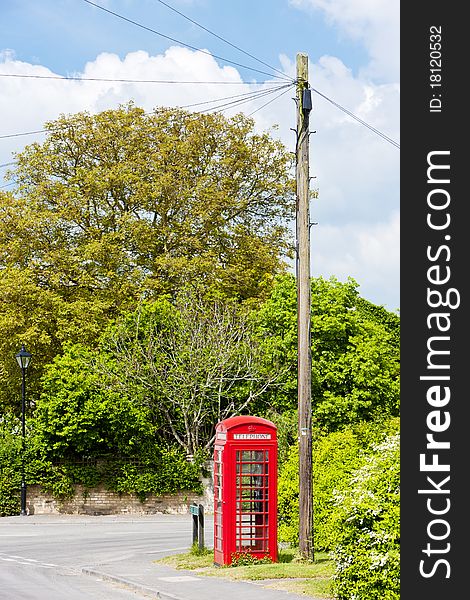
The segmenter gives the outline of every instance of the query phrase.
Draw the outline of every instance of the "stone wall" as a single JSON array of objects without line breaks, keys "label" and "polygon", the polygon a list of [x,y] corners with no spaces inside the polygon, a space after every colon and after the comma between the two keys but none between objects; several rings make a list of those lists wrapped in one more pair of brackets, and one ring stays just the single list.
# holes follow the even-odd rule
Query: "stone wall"
[{"label": "stone wall", "polygon": [[29,514],[74,514],[97,515],[128,514],[152,514],[161,513],[165,514],[188,513],[190,503],[203,504],[205,513],[213,513],[213,495],[212,478],[203,479],[204,492],[202,496],[189,492],[182,492],[175,494],[164,494],[160,496],[151,495],[142,503],[135,494],[120,494],[110,491],[103,487],[99,487],[87,490],[79,485],[75,485],[75,495],[69,500],[57,500],[50,494],[45,492],[38,485],[30,485],[27,489],[27,510]]}]

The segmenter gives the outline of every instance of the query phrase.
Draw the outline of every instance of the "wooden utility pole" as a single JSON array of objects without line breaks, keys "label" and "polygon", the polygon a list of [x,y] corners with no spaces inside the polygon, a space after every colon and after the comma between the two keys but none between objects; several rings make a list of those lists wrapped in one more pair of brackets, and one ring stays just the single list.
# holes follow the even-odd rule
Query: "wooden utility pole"
[{"label": "wooden utility pole", "polygon": [[296,225],[297,247],[297,304],[298,326],[298,406],[299,450],[299,551],[303,558],[313,560],[314,556],[313,539],[313,491],[312,468],[312,419],[311,396],[311,354],[310,315],[311,307],[310,262],[309,167],[309,116],[311,108],[311,94],[308,84],[308,56],[303,53],[297,53],[297,137],[296,160]]}]

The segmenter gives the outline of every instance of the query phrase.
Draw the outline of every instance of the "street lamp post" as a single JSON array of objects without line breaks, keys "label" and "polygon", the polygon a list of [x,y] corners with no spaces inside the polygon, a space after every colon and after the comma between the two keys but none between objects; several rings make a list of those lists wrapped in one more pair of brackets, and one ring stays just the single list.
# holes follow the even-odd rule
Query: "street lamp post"
[{"label": "street lamp post", "polygon": [[32,355],[26,351],[24,344],[23,343],[21,350],[16,355],[16,359],[22,371],[22,451],[21,466],[22,470],[21,491],[21,510],[20,515],[27,516],[26,505],[26,493],[25,470],[25,460],[24,456],[25,452],[25,419],[26,397],[26,370],[30,363]]}]

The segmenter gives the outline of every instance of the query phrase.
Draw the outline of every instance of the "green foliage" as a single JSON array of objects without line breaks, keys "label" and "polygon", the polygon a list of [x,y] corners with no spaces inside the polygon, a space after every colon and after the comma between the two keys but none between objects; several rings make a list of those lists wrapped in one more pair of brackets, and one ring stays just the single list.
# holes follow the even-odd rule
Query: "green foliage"
[{"label": "green foliage", "polygon": [[198,542],[194,542],[191,547],[189,552],[190,556],[195,557],[206,557],[211,556],[213,560],[214,553],[213,550],[204,546],[200,549]]},{"label": "green foliage", "polygon": [[155,456],[154,460],[148,459],[141,465],[129,464],[118,465],[114,473],[111,465],[112,476],[107,475],[109,489],[123,493],[134,493],[143,501],[150,494],[174,493],[178,491],[185,490],[202,493],[203,489],[200,480],[201,464],[197,460],[193,463],[188,462],[184,454],[176,448],[168,448],[159,452],[159,456]]},{"label": "green foliage", "polygon": [[25,430],[25,443],[23,448],[21,423],[18,418],[6,412],[0,419],[0,516],[6,516],[19,514],[20,508],[20,497],[22,473],[23,467],[25,472],[25,480],[27,484],[39,483],[43,475],[50,467],[49,463],[39,456],[34,437],[31,433],[31,423],[27,422]]},{"label": "green foliage", "polygon": [[21,461],[21,425],[19,420],[5,414],[0,420],[0,516],[7,516],[15,514],[19,514],[20,508]]},{"label": "green foliage", "polygon": [[342,431],[334,432],[322,438],[315,444],[313,467],[314,477],[315,545],[316,550],[331,550],[337,516],[334,498],[337,490],[347,489],[350,485],[351,475],[371,452],[375,452],[374,445],[390,432],[398,429],[398,419],[393,419],[387,422],[359,423],[351,426]]},{"label": "green foliage", "polygon": [[278,541],[290,543],[293,547],[298,546],[299,538],[299,447],[297,442],[291,448],[285,461],[280,465],[278,481]]},{"label": "green foliage", "polygon": [[20,480],[19,471],[16,470],[10,466],[1,469],[0,474],[0,517],[16,515],[20,514]]},{"label": "green foliage", "polygon": [[[351,475],[366,459],[373,450],[373,446],[391,432],[396,432],[399,424],[397,418],[384,422],[362,423],[348,427],[343,430],[323,435],[314,440],[313,447],[314,533],[314,541],[315,551],[332,549],[337,518],[337,510],[334,501],[336,491],[349,488]],[[299,518],[298,496],[299,490],[298,470],[299,466],[298,444],[294,444],[290,450],[287,460],[281,465],[278,486],[279,540],[298,546]]]},{"label": "green foliage", "polygon": [[89,367],[93,359],[93,353],[81,346],[75,345],[67,348],[63,355],[58,357],[47,367],[42,381],[43,393],[37,405],[35,430],[38,438],[38,443],[44,450],[46,454],[56,460],[66,459],[72,462],[82,459],[111,454],[126,456],[133,455],[136,447],[144,448],[152,444],[154,438],[148,415],[144,408],[138,406],[128,397],[119,395],[103,387],[99,375]]},{"label": "green foliage", "polygon": [[398,600],[400,596],[399,517],[399,481],[400,471],[399,448],[399,434],[389,436],[384,442],[374,448],[374,452],[360,468],[354,473],[349,486],[336,494],[335,503],[337,510],[337,519],[335,527],[335,546],[332,556],[336,564],[333,587],[337,600],[348,600],[352,598],[372,600]]},{"label": "green foliage", "polygon": [[[397,416],[399,412],[399,370],[398,317],[381,307],[375,307],[359,297],[356,283],[350,279],[344,284],[333,278],[327,281],[320,277],[312,280],[312,396],[314,429],[333,431],[351,423],[373,420],[379,416]],[[297,405],[297,349],[296,286],[294,277],[285,275],[279,278],[270,298],[260,309],[258,317],[259,332],[262,337],[267,361],[272,357],[285,367],[280,385],[264,397],[265,402],[279,412],[296,409]]]},{"label": "green foliage", "polygon": [[298,414],[297,410],[288,410],[282,413],[278,413],[276,410],[268,408],[268,409],[263,416],[274,423],[277,428],[278,456],[278,464],[281,468],[287,460],[292,447],[296,442],[298,438]]},{"label": "green foliage", "polygon": [[[149,411],[128,398],[112,392],[101,385],[99,373],[90,369],[93,354],[82,346],[74,345],[49,365],[43,377],[43,393],[37,406],[36,415],[28,420],[25,460],[27,484],[37,483],[60,499],[70,498],[74,492],[74,484],[80,484],[88,489],[100,484],[120,493],[136,493],[142,501],[149,494],[171,493],[182,490],[201,492],[200,473],[203,456],[196,456],[194,463],[189,463],[183,453],[175,448],[157,444]],[[21,447],[20,424],[17,418],[5,416],[0,424],[0,514],[17,514],[21,476]]]}]

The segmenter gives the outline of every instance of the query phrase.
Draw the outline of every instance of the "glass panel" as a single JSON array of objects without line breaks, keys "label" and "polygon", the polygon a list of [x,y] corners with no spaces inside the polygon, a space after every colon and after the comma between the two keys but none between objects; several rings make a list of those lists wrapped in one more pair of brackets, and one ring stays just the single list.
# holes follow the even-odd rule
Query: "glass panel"
[{"label": "glass panel", "polygon": [[252,450],[245,450],[243,451],[237,451],[237,461],[240,461],[240,453],[241,455],[241,462],[264,462],[264,451]]}]

